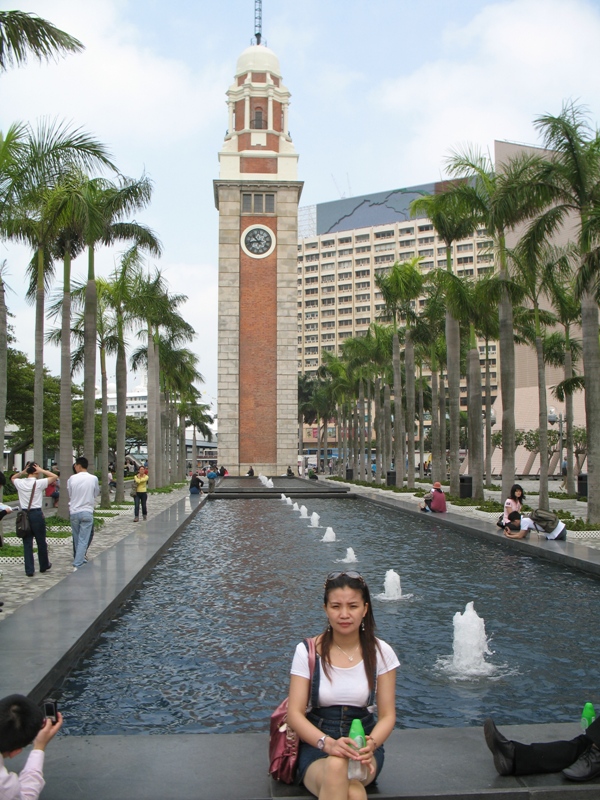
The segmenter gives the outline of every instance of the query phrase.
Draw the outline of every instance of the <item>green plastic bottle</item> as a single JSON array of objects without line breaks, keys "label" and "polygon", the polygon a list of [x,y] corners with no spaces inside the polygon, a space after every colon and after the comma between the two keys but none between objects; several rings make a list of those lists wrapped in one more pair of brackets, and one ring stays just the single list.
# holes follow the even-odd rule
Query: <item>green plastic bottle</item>
[{"label": "green plastic bottle", "polygon": [[583,708],[581,716],[581,726],[584,731],[588,728],[590,724],[594,722],[596,718],[596,713],[593,704],[590,702],[586,702]]},{"label": "green plastic bottle", "polygon": [[[349,732],[349,737],[353,740],[354,746],[358,750],[366,746],[366,737],[362,722],[358,719],[354,719],[351,724]],[[368,773],[367,767],[360,762],[352,760],[348,760],[348,778],[351,779],[365,780]]]}]

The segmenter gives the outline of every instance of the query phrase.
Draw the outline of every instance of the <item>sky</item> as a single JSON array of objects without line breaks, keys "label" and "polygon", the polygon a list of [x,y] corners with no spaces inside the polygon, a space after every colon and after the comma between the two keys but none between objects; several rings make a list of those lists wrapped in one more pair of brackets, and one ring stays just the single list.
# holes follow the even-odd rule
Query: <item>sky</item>
[{"label": "sky", "polygon": [[[539,144],[533,120],[541,114],[559,114],[563,103],[572,100],[587,107],[594,127],[600,118],[600,0],[300,0],[263,0],[263,40],[279,56],[284,83],[292,93],[288,128],[299,156],[299,179],[305,181],[300,206],[434,181],[444,176],[444,161],[452,150],[471,144],[493,153],[494,139]],[[0,73],[0,131],[14,122],[59,118],[82,127],[107,145],[121,173],[136,179],[145,172],[155,184],[151,205],[135,217],[155,230],[165,247],[163,257],[147,262],[162,269],[172,291],[188,296],[181,313],[198,333],[191,347],[199,355],[205,401],[217,403],[217,345],[218,219],[211,182],[219,175],[218,155],[228,122],[225,93],[233,80],[237,58],[250,43],[254,32],[254,0],[171,0],[170,4],[151,0],[29,0],[26,5],[0,0],[0,11],[15,8],[42,16],[85,43],[85,51],[42,66],[32,60],[26,66]],[[30,256],[26,248],[0,242],[0,262],[7,259],[7,301],[19,348],[33,360],[34,309],[25,303],[23,275]],[[98,252],[97,273],[108,276],[118,262],[122,247]],[[59,349],[47,344],[44,362],[53,373],[59,374]],[[74,279],[85,277],[85,256],[74,262]]]}]

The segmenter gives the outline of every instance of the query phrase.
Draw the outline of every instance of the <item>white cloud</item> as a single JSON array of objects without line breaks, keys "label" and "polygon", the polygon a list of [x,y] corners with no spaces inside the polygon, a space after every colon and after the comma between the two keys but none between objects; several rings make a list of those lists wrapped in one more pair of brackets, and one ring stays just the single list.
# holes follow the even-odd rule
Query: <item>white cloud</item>
[{"label": "white cloud", "polygon": [[[175,55],[168,57],[159,55],[143,42],[139,30],[125,23],[119,11],[123,4],[106,0],[89,3],[75,3],[65,2],[47,2],[43,14],[84,42],[86,47],[83,53],[69,56],[54,64],[38,66],[33,61],[25,68],[10,70],[2,76],[3,109],[10,108],[11,119],[30,119],[43,116],[72,118],[115,146],[123,141],[154,146],[168,142],[172,146],[190,135],[199,133],[217,120],[225,120],[224,91],[231,79],[229,64],[211,62],[189,65]],[[32,69],[37,76],[32,87]]]},{"label": "white cloud", "polygon": [[596,8],[581,0],[570,0],[567,11],[563,0],[512,0],[488,5],[463,27],[447,27],[443,49],[438,58],[430,59],[415,70],[384,81],[373,91],[371,101],[377,113],[387,112],[404,150],[401,160],[412,180],[427,180],[424,165],[430,165],[430,177],[436,177],[450,148],[470,141],[491,148],[494,138],[536,142],[532,120],[540,113],[559,113],[564,100],[579,99],[591,105],[594,113],[600,112],[600,52],[596,44],[600,39],[600,17]]}]

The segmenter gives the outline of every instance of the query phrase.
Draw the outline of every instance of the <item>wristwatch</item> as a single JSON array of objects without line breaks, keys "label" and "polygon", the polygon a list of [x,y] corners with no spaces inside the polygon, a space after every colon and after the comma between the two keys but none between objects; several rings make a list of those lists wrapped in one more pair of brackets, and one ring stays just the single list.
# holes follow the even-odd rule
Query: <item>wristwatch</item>
[{"label": "wristwatch", "polygon": [[318,740],[316,745],[319,750],[324,750],[325,742],[326,737],[327,739],[327,735],[324,735]]}]

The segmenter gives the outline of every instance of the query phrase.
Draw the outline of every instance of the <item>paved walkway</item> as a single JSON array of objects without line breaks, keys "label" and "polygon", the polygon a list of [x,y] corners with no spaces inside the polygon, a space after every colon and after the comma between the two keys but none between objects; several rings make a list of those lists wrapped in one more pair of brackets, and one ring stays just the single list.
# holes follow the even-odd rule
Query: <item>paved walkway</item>
[{"label": "paved walkway", "polygon": [[[36,572],[33,578],[26,577],[22,558],[16,563],[0,563],[0,599],[4,601],[3,612],[0,616],[0,624],[19,607],[42,594],[73,572],[72,538],[69,536],[65,538],[56,538],[48,537],[49,555],[52,566],[52,570],[41,575],[35,554]],[[127,509],[111,512],[118,515],[113,517],[107,517],[104,525],[96,530],[87,555],[90,561],[131,533],[137,530],[143,534],[147,524],[143,522],[133,523],[133,501],[126,502]],[[187,486],[169,493],[148,494],[148,520],[152,519],[175,502],[188,495]],[[11,544],[10,534],[14,534],[14,521],[8,516],[3,523],[3,538]]]}]

